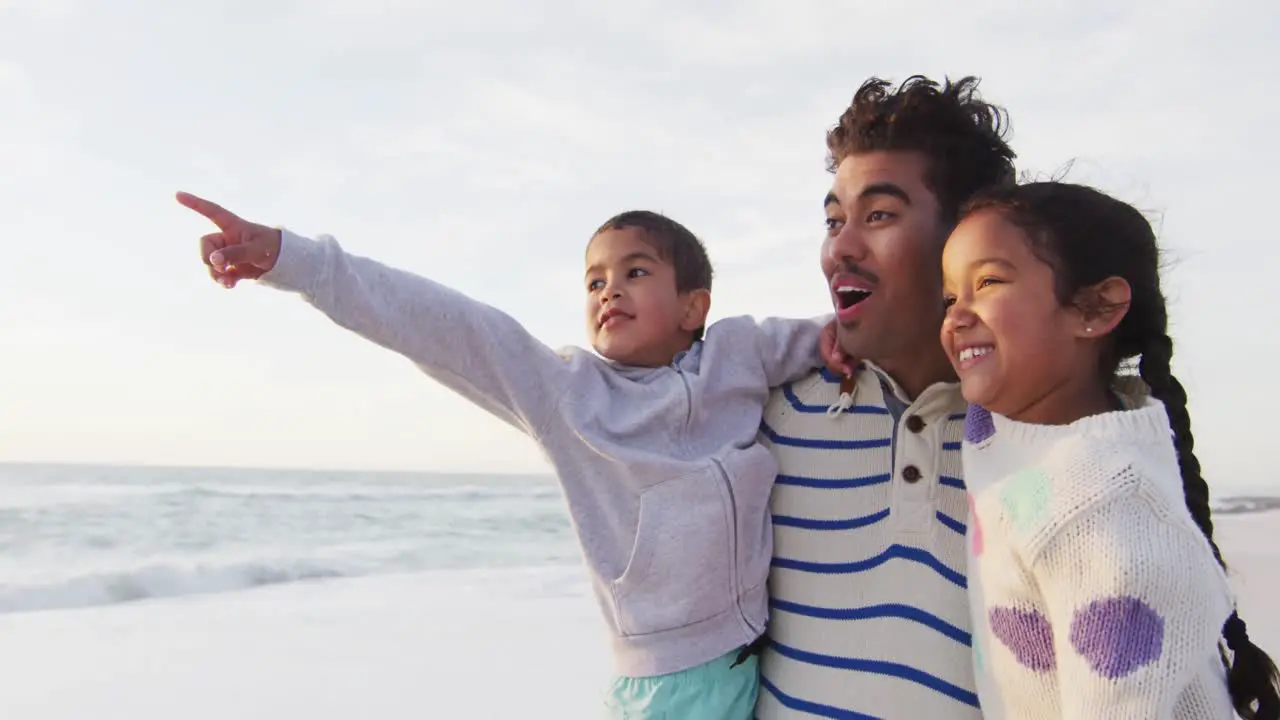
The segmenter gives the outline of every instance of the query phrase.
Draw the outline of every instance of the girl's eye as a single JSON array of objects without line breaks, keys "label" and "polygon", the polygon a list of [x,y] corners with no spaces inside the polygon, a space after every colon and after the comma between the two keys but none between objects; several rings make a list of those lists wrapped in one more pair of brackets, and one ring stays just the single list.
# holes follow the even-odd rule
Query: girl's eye
[{"label": "girl's eye", "polygon": [[628,276],[632,278],[636,277],[645,276],[649,274],[647,270],[642,268],[634,268],[629,271]]},{"label": "girl's eye", "polygon": [[955,296],[944,296],[943,301],[944,308],[948,309],[955,304],[956,300]]},{"label": "girl's eye", "polygon": [[588,291],[596,291],[600,289],[603,285],[603,280],[592,280],[588,285]]},{"label": "girl's eye", "polygon": [[996,278],[990,277],[985,277],[980,279],[977,286],[980,289],[987,287],[991,285],[999,284],[1003,282]]}]

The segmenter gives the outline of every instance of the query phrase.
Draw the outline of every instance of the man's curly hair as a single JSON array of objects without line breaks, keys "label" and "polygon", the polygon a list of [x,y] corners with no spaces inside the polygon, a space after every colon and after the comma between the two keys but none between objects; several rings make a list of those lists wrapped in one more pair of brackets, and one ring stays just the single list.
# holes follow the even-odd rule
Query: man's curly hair
[{"label": "man's curly hair", "polygon": [[850,105],[827,135],[828,170],[833,172],[847,156],[879,150],[920,152],[928,157],[930,169],[924,181],[937,198],[943,218],[949,226],[957,220],[961,205],[982,188],[1015,182],[1014,153],[1004,139],[1009,126],[1007,113],[1001,108],[981,100],[977,90],[979,78],[967,76],[954,83],[948,78],[943,86],[925,76],[911,76],[894,91],[888,81],[873,77],[864,82],[856,92]]}]

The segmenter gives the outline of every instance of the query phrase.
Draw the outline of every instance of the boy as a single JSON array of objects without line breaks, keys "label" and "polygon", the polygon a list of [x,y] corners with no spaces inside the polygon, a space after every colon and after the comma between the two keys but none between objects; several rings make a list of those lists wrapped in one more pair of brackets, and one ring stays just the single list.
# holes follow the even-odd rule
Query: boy
[{"label": "boy", "polygon": [[768,506],[777,463],[756,438],[768,391],[820,366],[819,341],[824,322],[728,318],[705,328],[713,272],[702,244],[681,224],[651,212],[627,212],[607,221],[587,243],[585,277],[587,334],[597,355],[575,347],[553,352],[507,315],[427,279],[345,253],[331,236],[313,240],[243,220],[213,203],[180,192],[178,201],[212,221],[221,231],[202,238],[202,256],[213,278],[229,288],[245,278],[299,294],[338,324],[415,362],[424,372],[539,442],[561,481],[599,606],[611,631],[617,673],[607,703],[614,717],[735,720],[752,716],[758,681],[754,642],[762,636],[767,616],[766,580],[773,548]]}]

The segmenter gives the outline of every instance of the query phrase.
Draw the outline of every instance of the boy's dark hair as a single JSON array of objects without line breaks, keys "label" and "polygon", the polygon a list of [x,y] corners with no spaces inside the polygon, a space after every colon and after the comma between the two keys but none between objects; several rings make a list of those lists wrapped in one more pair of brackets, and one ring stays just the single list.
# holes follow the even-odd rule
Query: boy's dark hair
[{"label": "boy's dark hair", "polygon": [[[1122,277],[1132,288],[1127,312],[1112,332],[1098,370],[1103,381],[1110,382],[1123,362],[1141,356],[1137,371],[1153,396],[1164,404],[1170,420],[1188,509],[1211,546],[1216,559],[1226,567],[1214,541],[1208,487],[1194,453],[1186,391],[1171,372],[1173,344],[1167,332],[1168,314],[1160,283],[1160,255],[1153,229],[1142,213],[1132,206],[1086,186],[1057,182],[1041,182],[986,190],[962,208],[964,216],[982,210],[993,210],[1028,234],[1033,251],[1053,268],[1058,301],[1091,312],[1110,310],[1085,291],[1109,277]],[[1228,669],[1228,685],[1234,708],[1245,720],[1275,720],[1280,717],[1280,676],[1271,658],[1248,638],[1245,622],[1233,611],[1221,630],[1234,659],[1222,658]]]},{"label": "boy's dark hair", "polygon": [[1008,127],[1007,113],[1001,108],[981,100],[977,90],[980,80],[969,75],[954,83],[948,78],[943,86],[923,76],[911,76],[893,92],[888,81],[873,77],[865,81],[856,92],[850,105],[827,135],[828,170],[834,172],[846,157],[872,151],[916,151],[928,156],[929,168],[925,182],[937,199],[944,223],[948,228],[956,222],[961,204],[983,187],[1014,182],[1015,176],[1013,160],[1016,156],[1005,140]]},{"label": "boy's dark hair", "polygon": [[[616,215],[605,222],[593,234],[593,238],[606,231],[633,228],[644,230],[645,240],[656,252],[660,258],[674,266],[677,292],[682,293],[694,290],[712,290],[713,269],[704,245],[693,233],[680,223],[659,213],[645,210],[631,210]],[[705,327],[695,330],[694,339],[700,339],[705,331]]]}]

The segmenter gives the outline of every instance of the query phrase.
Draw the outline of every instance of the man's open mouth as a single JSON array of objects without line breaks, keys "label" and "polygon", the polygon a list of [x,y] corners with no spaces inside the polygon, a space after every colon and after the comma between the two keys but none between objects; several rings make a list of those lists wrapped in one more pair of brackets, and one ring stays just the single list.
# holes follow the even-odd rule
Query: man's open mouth
[{"label": "man's open mouth", "polygon": [[835,288],[835,293],[838,309],[843,310],[854,307],[868,298],[872,293],[868,290],[850,285],[840,285]]}]

